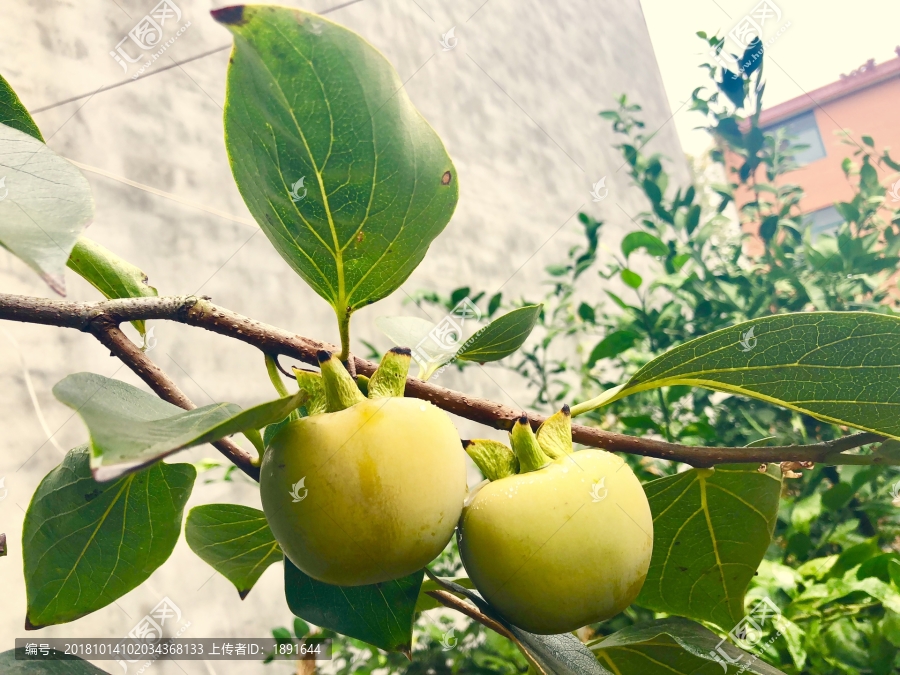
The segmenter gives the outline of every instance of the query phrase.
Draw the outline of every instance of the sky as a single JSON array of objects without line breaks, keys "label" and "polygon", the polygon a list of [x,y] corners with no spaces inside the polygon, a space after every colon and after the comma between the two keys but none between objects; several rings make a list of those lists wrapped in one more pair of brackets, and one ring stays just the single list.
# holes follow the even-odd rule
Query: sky
[{"label": "sky", "polygon": [[[764,38],[776,38],[766,49],[766,81],[765,107],[769,107],[838,80],[841,74],[851,72],[873,57],[878,64],[896,57],[894,50],[900,43],[900,0],[856,0],[849,2],[834,0],[764,0],[775,5],[781,13],[763,24]],[[687,112],[687,106],[681,107],[695,87],[705,83],[705,73],[697,68],[709,50],[695,33],[701,30],[711,34],[726,35],[757,7],[759,0],[641,0],[644,13],[671,109],[675,114],[671,122],[675,124],[685,152],[697,156],[709,145],[709,138],[704,132],[691,131],[702,119],[698,113]]]}]

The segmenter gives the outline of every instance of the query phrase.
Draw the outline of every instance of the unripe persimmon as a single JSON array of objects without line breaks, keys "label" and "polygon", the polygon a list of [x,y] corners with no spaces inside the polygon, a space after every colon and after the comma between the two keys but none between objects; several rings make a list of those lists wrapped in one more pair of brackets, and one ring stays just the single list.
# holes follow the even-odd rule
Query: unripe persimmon
[{"label": "unripe persimmon", "polygon": [[[346,408],[290,421],[271,441],[261,466],[260,487],[265,516],[285,555],[305,574],[329,584],[352,586],[372,584],[402,577],[422,568],[444,550],[458,522],[466,492],[465,459],[456,430],[447,414],[426,401],[387,395],[405,383],[405,366],[390,384],[376,374],[369,383],[370,399],[364,398],[338,360],[333,357],[322,362],[324,392],[332,410],[345,404]],[[395,350],[393,358],[409,360],[408,351]]]},{"label": "unripe persimmon", "polygon": [[[652,552],[653,523],[648,501],[637,477],[621,458],[602,450],[557,452],[554,459],[543,453],[526,421],[517,423],[512,435],[521,472],[498,476],[475,491],[466,502],[460,522],[459,549],[468,574],[481,594],[506,620],[528,631],[541,634],[561,633],[610,618],[625,609],[636,598],[646,577]],[[513,465],[494,456],[492,467]],[[470,451],[477,464],[485,461],[480,457]]]}]

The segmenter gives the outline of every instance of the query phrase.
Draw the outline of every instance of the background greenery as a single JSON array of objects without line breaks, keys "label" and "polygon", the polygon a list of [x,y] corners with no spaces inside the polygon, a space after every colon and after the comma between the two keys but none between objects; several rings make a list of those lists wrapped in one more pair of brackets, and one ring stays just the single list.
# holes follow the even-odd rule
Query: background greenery
[{"label": "background greenery", "polygon": [[[415,301],[451,310],[464,296],[479,302],[487,321],[501,309],[544,303],[536,331],[520,352],[502,362],[530,384],[534,408],[550,414],[564,402],[585,400],[628,379],[642,366],[676,345],[737,323],[770,314],[814,310],[859,310],[895,314],[899,298],[894,276],[900,250],[900,212],[887,203],[882,182],[900,166],[867,135],[847,134],[843,170],[854,197],[834,205],[846,221],[835,230],[814,236],[799,209],[804,190],[790,182],[794,152],[803,148],[782,135],[765,134],[758,126],[764,88],[762,47],[753,44],[744,56],[742,74],[704,63],[709,82],[692,93],[692,105],[717,143],[708,156],[696,160],[693,185],[671,185],[663,157],[644,150],[651,137],[642,120],[641,107],[621,96],[615,108],[599,113],[611,123],[634,186],[646,195],[647,210],[634,216],[635,229],[625,235],[620,251],[603,250],[599,243],[603,222],[583,213],[578,216],[585,240],[545,270],[546,297],[511,299],[463,286],[447,296],[420,290]],[[756,653],[788,674],[896,673],[900,661],[900,511],[892,501],[900,475],[896,467],[787,467],[798,476],[785,481],[774,539],[747,596],[747,607],[766,595],[777,602],[783,615],[761,640]],[[701,445],[727,445],[808,443],[841,437],[847,431],[762,401],[680,386],[632,395],[582,419],[605,429]],[[430,613],[419,615],[412,664],[399,654],[385,655],[356,640],[337,638],[338,672],[443,673],[527,672],[527,663],[510,642],[479,625]],[[617,617],[578,632],[583,641],[661,616],[635,605]],[[578,278],[591,274],[620,279],[629,290],[620,296],[608,290],[602,299],[578,291]],[[673,474],[681,468],[665,460],[628,458],[643,481]],[[437,566],[444,577],[462,571],[452,545]],[[722,39],[697,33],[711,48],[722,50]],[[736,212],[746,228],[739,232],[727,214]],[[755,238],[761,253],[749,256],[747,239]],[[726,175],[724,184],[708,177]],[[473,367],[459,360],[453,367]]]}]

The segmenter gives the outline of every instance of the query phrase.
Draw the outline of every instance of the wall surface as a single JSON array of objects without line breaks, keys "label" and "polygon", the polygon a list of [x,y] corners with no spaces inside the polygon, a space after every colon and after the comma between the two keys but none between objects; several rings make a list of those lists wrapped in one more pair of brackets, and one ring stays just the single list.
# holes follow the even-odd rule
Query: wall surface
[{"label": "wall surface", "polygon": [[[373,327],[376,316],[404,314],[436,319],[406,301],[418,288],[447,292],[460,285],[539,300],[541,270],[580,240],[579,210],[605,220],[604,245],[615,249],[632,215],[645,208],[639,192],[628,185],[609,125],[596,114],[623,92],[644,106],[648,130],[658,130],[649,147],[673,159],[673,183],[683,184],[688,177],[638,0],[624,0],[599,11],[591,1],[479,0],[439,3],[434,0],[361,0],[330,13],[328,17],[360,32],[393,62],[411,98],[443,138],[460,174],[461,200],[452,221],[400,292],[353,318],[354,347],[364,353],[361,336],[384,349],[390,344]],[[287,267],[256,227],[232,182],[223,142],[222,121],[227,49],[182,65],[172,65],[229,43],[229,34],[209,18],[207,0],[179,0],[181,35],[136,81],[109,54],[154,5],[154,0],[34,0],[3,3],[0,31],[0,70],[34,114],[51,148],[81,165],[94,191],[97,215],[87,234],[146,271],[161,294],[203,293],[225,307],[296,332],[334,342],[338,336],[332,310]],[[24,632],[25,595],[20,545],[23,516],[33,490],[69,449],[87,440],[79,418],[50,395],[53,384],[70,372],[90,371],[144,386],[90,337],[72,331],[5,322],[0,327],[0,475],[7,491],[0,502],[0,532],[8,533],[9,556],[0,560],[0,584],[4,588],[0,626],[0,649],[8,649]],[[39,631],[44,637],[122,637],[165,596],[180,608],[186,636],[263,636],[291,619],[281,591],[281,565],[274,565],[242,603],[230,583],[196,558],[182,539],[171,558],[142,586],[102,610],[73,623]],[[241,344],[175,324],[155,322],[153,358],[198,405],[229,400],[245,406],[273,396],[259,353]],[[531,399],[523,383],[500,367],[444,374],[439,382],[524,408]],[[220,481],[216,470],[198,477],[189,505],[226,501],[259,506],[258,491],[249,480]],[[19,261],[0,251],[0,292],[50,297],[52,293]],[[155,664],[149,672],[215,674],[285,671],[255,664],[192,662]],[[97,300],[96,291],[69,272],[68,297],[74,300]],[[590,185],[606,175],[609,198],[594,204]],[[178,455],[180,462],[217,456],[208,446]],[[497,434],[456,419],[462,436]],[[444,51],[438,40],[455,25],[456,48]],[[338,2],[285,2],[322,12]],[[600,297],[600,279],[589,281]]]}]

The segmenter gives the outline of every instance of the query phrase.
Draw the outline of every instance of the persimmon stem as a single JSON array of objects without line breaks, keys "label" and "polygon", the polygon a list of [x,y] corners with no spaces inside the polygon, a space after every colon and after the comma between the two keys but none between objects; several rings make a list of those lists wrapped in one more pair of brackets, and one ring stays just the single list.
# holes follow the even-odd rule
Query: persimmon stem
[{"label": "persimmon stem", "polygon": [[265,354],[265,361],[268,375],[279,396],[285,397],[290,395],[281,377],[277,362],[277,357],[274,357],[269,354]]},{"label": "persimmon stem", "polygon": [[[341,343],[341,349],[339,359],[346,362],[350,357],[350,312],[345,309],[339,313],[338,318],[340,339]],[[355,372],[350,374],[355,376]]]},{"label": "persimmon stem", "polygon": [[[319,350],[337,351],[334,346],[291,333],[214,305],[208,298],[181,296],[134,298],[85,303],[53,300],[34,297],[0,294],[0,319],[71,328],[94,334],[99,340],[105,333],[97,325],[116,327],[119,323],[136,320],[169,320],[206,329],[253,345],[265,353],[287,355],[309,364],[318,365],[316,355]],[[610,432],[594,427],[572,424],[572,440],[587,446],[686,463],[699,467],[733,463],[777,463],[788,461],[836,464],[900,464],[900,460],[879,456],[844,454],[848,450],[887,440],[883,436],[868,431],[817,444],[770,447],[697,447]],[[510,430],[522,412],[503,404],[441,387],[412,377],[406,380],[405,395],[424,399],[449,412],[496,429]],[[159,393],[176,386],[151,362],[147,361],[161,378],[154,383],[138,370],[144,366],[142,351],[122,335],[137,354],[129,351],[122,360],[145,380],[161,397],[183,407],[187,407]],[[371,377],[378,364],[356,357],[349,357],[359,374]],[[530,412],[527,416],[533,429],[537,429],[547,417]],[[219,449],[230,458],[244,451],[231,444],[228,450]],[[238,464],[246,472],[254,470],[247,460],[246,465]]]}]

